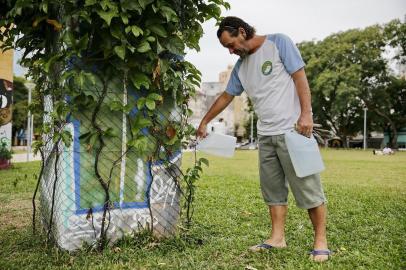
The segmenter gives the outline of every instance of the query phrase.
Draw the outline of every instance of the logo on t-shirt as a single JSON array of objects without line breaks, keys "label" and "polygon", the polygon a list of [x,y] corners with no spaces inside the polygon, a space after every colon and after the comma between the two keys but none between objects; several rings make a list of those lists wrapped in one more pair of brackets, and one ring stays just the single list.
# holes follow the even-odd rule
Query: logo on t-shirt
[{"label": "logo on t-shirt", "polygon": [[265,61],[262,66],[262,71],[263,75],[269,75],[272,71],[272,62],[268,60],[269,61]]}]

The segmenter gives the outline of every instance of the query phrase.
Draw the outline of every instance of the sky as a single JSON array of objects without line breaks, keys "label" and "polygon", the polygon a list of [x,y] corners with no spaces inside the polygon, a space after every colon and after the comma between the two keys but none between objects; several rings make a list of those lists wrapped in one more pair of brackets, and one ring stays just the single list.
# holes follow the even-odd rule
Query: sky
[{"label": "sky", "polygon": [[[296,43],[313,40],[321,40],[333,33],[355,28],[362,28],[379,23],[386,23],[396,18],[404,20],[406,13],[406,0],[278,0],[228,0],[231,6],[230,10],[224,11],[223,16],[238,16],[257,29],[257,34],[285,33]],[[194,64],[202,73],[202,82],[218,81],[219,72],[226,70],[228,64],[234,64],[239,56],[229,54],[228,50],[222,47],[217,38],[216,34],[217,28],[213,19],[203,24],[204,35],[200,42],[201,52],[190,51],[185,58]]]},{"label": "sky", "polygon": [[[386,23],[396,18],[404,20],[406,13],[406,0],[278,0],[227,0],[231,6],[231,10],[224,10],[222,16],[238,16],[256,28],[258,34],[284,33],[289,36],[296,43],[311,40],[321,40],[330,34],[355,28],[363,28],[375,24]],[[216,34],[215,22],[213,19],[203,24],[204,34],[200,42],[200,51],[188,51],[186,59],[195,65],[202,73],[202,82],[218,81],[218,74],[226,69],[229,64],[234,64],[239,57],[231,54],[219,44]],[[14,59],[14,67],[15,75],[20,76],[24,74],[25,70],[16,63],[21,56],[20,52],[16,52]]]}]

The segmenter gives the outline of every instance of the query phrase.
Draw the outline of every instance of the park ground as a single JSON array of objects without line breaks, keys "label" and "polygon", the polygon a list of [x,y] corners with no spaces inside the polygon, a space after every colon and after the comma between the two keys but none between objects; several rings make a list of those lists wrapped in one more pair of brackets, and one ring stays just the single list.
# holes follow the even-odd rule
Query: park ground
[{"label": "park ground", "polygon": [[[257,253],[250,253],[246,248],[267,238],[270,228],[267,210],[260,195],[256,151],[237,151],[234,158],[226,159],[202,155],[210,160],[210,164],[199,181],[196,197],[193,227],[187,233],[187,237],[176,237],[157,243],[143,242],[141,238],[127,239],[114,248],[99,253],[94,251],[82,251],[71,254],[46,245],[40,236],[32,236],[31,217],[31,198],[39,168],[39,162],[15,163],[13,169],[0,172],[0,269],[222,269],[406,269],[406,152],[398,152],[392,156],[373,156],[372,151],[352,150],[323,150],[322,154],[327,168],[321,175],[328,200],[328,236],[330,248],[334,253],[329,261],[321,264],[310,261],[307,254],[312,246],[312,228],[306,212],[297,208],[291,195],[288,200],[290,205],[286,228],[288,248]],[[193,163],[193,153],[186,153],[182,159],[185,168]]]}]

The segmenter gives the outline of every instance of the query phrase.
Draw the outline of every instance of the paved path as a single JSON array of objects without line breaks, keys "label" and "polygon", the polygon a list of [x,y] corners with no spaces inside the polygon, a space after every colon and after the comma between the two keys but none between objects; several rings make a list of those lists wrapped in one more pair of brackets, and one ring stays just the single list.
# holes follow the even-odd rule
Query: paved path
[{"label": "paved path", "polygon": [[[13,154],[11,162],[14,163],[23,162],[27,162],[27,153],[22,153],[20,154]],[[39,153],[38,154],[34,156],[32,152],[29,157],[29,161],[32,161],[41,160],[41,157]]]}]

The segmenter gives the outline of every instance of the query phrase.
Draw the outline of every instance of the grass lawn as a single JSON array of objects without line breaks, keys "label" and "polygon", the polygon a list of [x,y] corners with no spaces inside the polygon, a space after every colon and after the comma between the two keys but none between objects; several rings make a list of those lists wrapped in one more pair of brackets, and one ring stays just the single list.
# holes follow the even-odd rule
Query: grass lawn
[{"label": "grass lawn", "polygon": [[[70,254],[51,247],[46,247],[41,239],[31,234],[31,206],[30,199],[35,183],[34,173],[38,173],[39,162],[23,163],[15,164],[12,170],[0,171],[0,269],[42,269],[46,268],[85,269],[243,269],[249,266],[258,269],[406,269],[406,152],[399,152],[392,156],[374,156],[370,151],[322,150],[327,169],[322,175],[325,190],[328,200],[328,236],[331,249],[335,252],[331,260],[322,264],[313,263],[308,258],[307,252],[312,248],[312,228],[306,212],[297,208],[291,195],[286,229],[288,248],[280,250],[273,250],[261,253],[249,253],[246,248],[267,238],[270,228],[267,210],[260,195],[256,151],[238,151],[233,159],[224,159],[205,155],[210,161],[210,166],[199,181],[195,206],[194,224],[187,241],[178,237],[166,240],[156,245],[136,244],[130,240],[120,243],[119,248],[107,250],[101,253],[85,252]],[[185,166],[193,162],[192,153],[186,153],[183,160]]]}]

